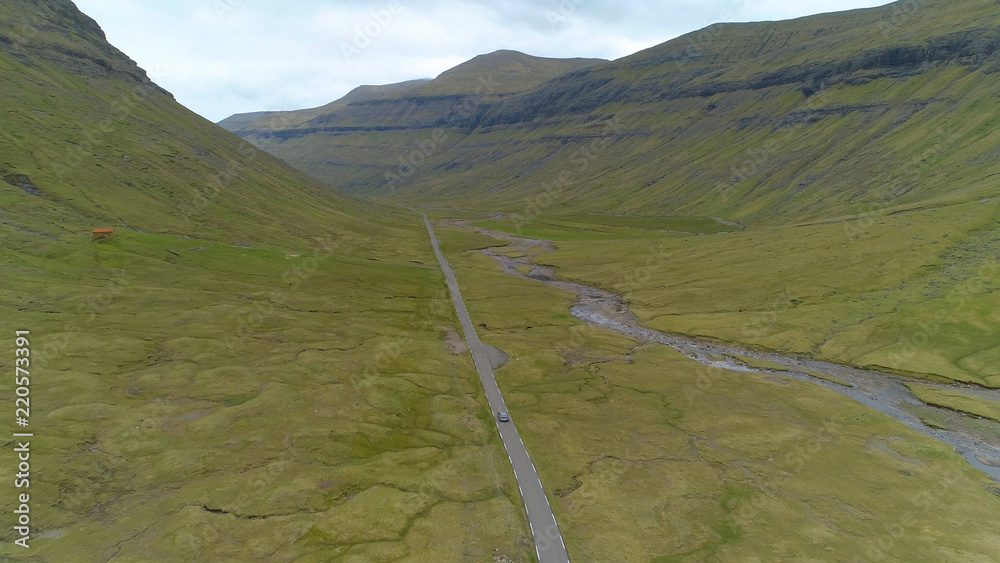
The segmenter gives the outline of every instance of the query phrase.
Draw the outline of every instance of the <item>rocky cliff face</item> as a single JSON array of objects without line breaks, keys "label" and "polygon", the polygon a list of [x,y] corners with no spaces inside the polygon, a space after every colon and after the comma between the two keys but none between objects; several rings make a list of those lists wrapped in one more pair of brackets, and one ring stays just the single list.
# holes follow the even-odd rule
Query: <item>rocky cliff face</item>
[{"label": "rocky cliff face", "polygon": [[145,71],[127,56],[107,42],[104,32],[94,20],[84,14],[69,0],[42,0],[31,2],[20,0],[5,2],[4,10],[9,13],[0,22],[0,49],[26,65],[45,63],[78,75],[95,78],[118,78],[146,86],[153,86]]}]

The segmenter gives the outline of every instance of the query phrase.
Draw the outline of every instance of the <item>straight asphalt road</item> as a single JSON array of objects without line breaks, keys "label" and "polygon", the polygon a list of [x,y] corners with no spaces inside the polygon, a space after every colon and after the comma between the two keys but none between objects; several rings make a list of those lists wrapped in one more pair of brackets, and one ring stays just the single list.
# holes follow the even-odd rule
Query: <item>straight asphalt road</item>
[{"label": "straight asphalt road", "polygon": [[569,561],[568,553],[559,528],[536,469],[515,426],[513,414],[511,422],[499,423],[495,413],[507,410],[504,400],[495,380],[491,365],[484,348],[475,331],[462,298],[452,269],[440,251],[438,242],[427,216],[423,214],[424,221],[429,233],[434,252],[444,273],[463,330],[501,438],[511,463],[526,512],[537,554],[540,563],[565,563]]}]

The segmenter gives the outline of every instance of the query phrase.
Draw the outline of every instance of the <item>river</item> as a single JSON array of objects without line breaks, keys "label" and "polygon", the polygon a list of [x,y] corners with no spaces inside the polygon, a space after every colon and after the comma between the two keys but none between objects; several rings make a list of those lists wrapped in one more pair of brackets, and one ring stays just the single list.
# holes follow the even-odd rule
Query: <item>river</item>
[{"label": "river", "polygon": [[[571,308],[571,314],[589,324],[602,326],[647,343],[656,343],[670,346],[698,362],[720,368],[736,371],[764,373],[812,382],[849,397],[890,416],[919,432],[951,445],[970,463],[1000,483],[1000,425],[963,413],[925,404],[916,397],[904,383],[908,378],[893,374],[794,356],[748,349],[736,345],[658,331],[642,326],[620,295],[597,287],[558,279],[553,268],[536,264],[532,260],[540,254],[555,249],[551,241],[514,236],[500,231],[469,226],[463,222],[455,223],[510,243],[506,248],[515,248],[525,255],[514,258],[496,252],[495,247],[484,249],[484,253],[493,258],[504,272],[510,275],[533,280],[577,293],[577,302]],[[984,398],[1000,402],[1000,390],[919,380],[924,384],[971,393]],[[947,429],[929,426],[912,413],[912,405],[933,409],[950,422]],[[788,371],[757,368],[727,355],[755,358],[785,365]],[[836,381],[813,376],[807,372],[823,374]]]}]

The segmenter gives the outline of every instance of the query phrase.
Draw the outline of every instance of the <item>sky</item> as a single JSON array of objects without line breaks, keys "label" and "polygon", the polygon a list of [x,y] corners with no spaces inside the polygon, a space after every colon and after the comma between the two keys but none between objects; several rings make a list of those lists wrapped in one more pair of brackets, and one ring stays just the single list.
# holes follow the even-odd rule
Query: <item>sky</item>
[{"label": "sky", "polygon": [[819,13],[887,4],[885,0],[610,0],[179,0],[151,2],[147,0],[74,0],[80,9],[99,23],[111,43],[135,60],[156,83],[172,92],[179,102],[214,122],[236,113],[316,107],[334,101],[361,84],[386,84],[419,78],[431,78],[477,55],[507,48],[544,57],[590,57],[616,59],[717,22],[779,20]]}]

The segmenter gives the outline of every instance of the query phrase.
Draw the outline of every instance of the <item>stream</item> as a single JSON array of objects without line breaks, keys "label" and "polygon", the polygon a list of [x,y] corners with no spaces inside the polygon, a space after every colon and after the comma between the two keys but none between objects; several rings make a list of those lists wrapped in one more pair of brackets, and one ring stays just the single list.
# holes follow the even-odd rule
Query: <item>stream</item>
[{"label": "stream", "polygon": [[[697,361],[710,366],[737,371],[761,373],[807,381],[818,384],[873,408],[898,420],[917,431],[949,444],[971,464],[1000,482],[1000,425],[971,415],[922,403],[903,383],[912,379],[892,374],[799,357],[748,349],[736,345],[663,332],[641,326],[620,295],[597,287],[557,279],[554,267],[536,264],[532,260],[540,254],[554,249],[551,241],[519,237],[499,231],[471,226],[463,222],[454,223],[511,243],[503,248],[520,250],[525,256],[512,258],[496,252],[494,247],[483,249],[484,253],[494,259],[505,273],[574,292],[578,295],[576,304],[571,307],[571,314],[589,324],[605,327],[643,342],[668,345]],[[940,383],[918,380],[922,384],[961,391],[1000,402],[1000,390],[955,383]],[[928,426],[908,409],[907,405],[932,409],[949,422],[950,430]],[[789,371],[756,368],[726,354],[770,361],[785,365]],[[850,384],[845,385],[810,375],[806,371],[823,374]]]}]

